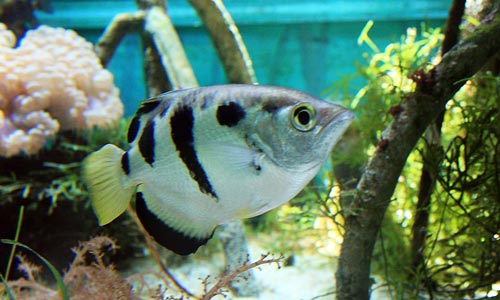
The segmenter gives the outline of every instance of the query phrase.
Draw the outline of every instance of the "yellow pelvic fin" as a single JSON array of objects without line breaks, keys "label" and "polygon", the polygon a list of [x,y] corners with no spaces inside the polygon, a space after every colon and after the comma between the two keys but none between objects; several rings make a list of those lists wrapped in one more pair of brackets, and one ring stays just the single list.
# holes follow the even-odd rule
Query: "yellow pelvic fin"
[{"label": "yellow pelvic fin", "polygon": [[89,155],[83,162],[83,178],[89,190],[91,203],[100,225],[108,224],[124,212],[127,208],[136,189],[136,185],[127,176],[121,166],[121,158],[125,151],[113,145],[107,144],[97,151]]}]

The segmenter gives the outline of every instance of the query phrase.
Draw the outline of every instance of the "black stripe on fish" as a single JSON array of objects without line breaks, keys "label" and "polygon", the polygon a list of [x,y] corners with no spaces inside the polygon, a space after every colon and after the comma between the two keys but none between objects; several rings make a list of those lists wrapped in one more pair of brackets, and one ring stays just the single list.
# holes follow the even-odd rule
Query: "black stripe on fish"
[{"label": "black stripe on fish", "polygon": [[198,184],[200,191],[204,193],[213,196],[216,200],[218,197],[210,183],[206,174],[198,159],[194,146],[194,121],[193,110],[188,106],[180,106],[174,113],[170,120],[171,132],[171,137],[180,157],[188,169],[190,175]]},{"label": "black stripe on fish", "polygon": [[140,124],[139,115],[135,115],[132,119],[128,129],[127,138],[128,143],[132,143],[135,139],[137,136],[140,126]]},{"label": "black stripe on fish", "polygon": [[175,229],[166,224],[161,220],[148,208],[145,200],[141,192],[136,192],[136,209],[138,217],[147,232],[161,245],[180,255],[188,255],[195,252],[199,247],[207,243],[207,241],[212,237],[213,233],[206,238],[202,238],[202,239],[190,237]]},{"label": "black stripe on fish", "polygon": [[161,104],[161,99],[159,98],[152,98],[154,99],[144,101],[136,113],[138,116],[148,113],[152,111],[156,108]]},{"label": "black stripe on fish", "polygon": [[147,163],[152,166],[155,160],[155,145],[154,132],[155,124],[153,120],[150,120],[146,125],[139,140],[139,150],[142,156]]},{"label": "black stripe on fish", "polygon": [[122,155],[121,160],[121,166],[126,175],[129,175],[130,171],[130,163],[129,159],[128,152],[126,152]]},{"label": "black stripe on fish", "polygon": [[246,114],[242,106],[235,102],[230,102],[229,104],[225,104],[218,106],[216,114],[217,120],[220,125],[231,127],[237,125],[239,121],[243,119]]},{"label": "black stripe on fish", "polygon": [[127,138],[128,143],[132,143],[135,139],[136,138],[140,128],[140,118],[141,116],[150,112],[157,108],[161,103],[162,101],[159,99],[152,99],[154,100],[149,100],[142,103],[140,107],[137,111],[130,124],[128,129]]}]

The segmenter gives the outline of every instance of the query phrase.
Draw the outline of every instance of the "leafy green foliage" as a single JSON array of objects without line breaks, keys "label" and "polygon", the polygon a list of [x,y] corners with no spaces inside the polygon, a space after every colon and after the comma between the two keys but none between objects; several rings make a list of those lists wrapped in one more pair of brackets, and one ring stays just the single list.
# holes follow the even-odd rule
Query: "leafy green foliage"
[{"label": "leafy green foliage", "polygon": [[[432,61],[442,40],[442,35],[439,29],[427,29],[422,25],[421,37],[417,37],[417,28],[409,28],[406,35],[402,36],[400,42],[387,45],[384,51],[378,51],[378,48],[371,48],[376,52],[370,55],[364,54],[368,65],[357,64],[359,75],[367,82],[353,98],[346,99],[347,103],[356,113],[357,120],[356,124],[362,135],[361,139],[365,142],[364,150],[370,145],[376,145],[378,137],[383,129],[387,126],[391,119],[389,108],[400,104],[406,93],[413,91],[415,84],[409,76],[418,70],[429,70],[432,66]],[[365,37],[362,41],[367,41],[369,37]]]},{"label": "leafy green foliage", "polygon": [[[492,290],[492,285],[500,280],[500,122],[500,101],[498,97],[500,89],[500,78],[487,73],[473,79],[458,93],[449,105],[448,125],[444,129],[451,139],[447,144],[438,179],[439,186],[433,199],[436,203],[433,210],[435,216],[440,216],[429,230],[434,233],[433,246],[428,248],[428,259],[429,277],[438,284],[437,293],[452,294],[458,296],[486,294],[494,295],[499,293]],[[456,120],[460,120],[459,128],[454,127]]]},{"label": "leafy green foliage", "polygon": [[[444,148],[427,143],[425,136],[409,156],[393,196],[393,202],[387,212],[379,241],[374,253],[373,269],[389,286],[393,298],[398,299],[414,298],[423,293],[433,296],[456,297],[488,295],[497,295],[492,286],[500,280],[500,201],[500,161],[499,156],[500,112],[498,95],[500,91],[499,78],[487,73],[472,79],[448,104],[442,131],[442,142]],[[360,140],[357,144],[356,156],[369,157],[375,150],[381,131],[386,127],[404,99],[406,94],[414,90],[415,84],[412,79],[417,74],[428,71],[436,62],[442,35],[438,29],[425,29],[417,39],[415,29],[409,29],[400,42],[388,45],[383,52],[370,43],[373,54],[367,55],[367,65],[357,65],[360,74],[368,83],[352,98],[346,99],[357,114],[356,131]],[[436,168],[438,182],[431,199],[430,214],[427,243],[425,247],[425,266],[415,273],[410,267],[411,259],[409,245],[421,172],[425,161]],[[369,41],[368,30],[364,30],[360,41]]]},{"label": "leafy green foliage", "polygon": [[[375,248],[372,269],[387,284],[392,299],[414,299],[423,295],[458,298],[467,296],[498,295],[492,287],[500,281],[500,140],[500,104],[498,96],[500,92],[500,79],[490,74],[484,74],[472,79],[448,104],[442,130],[441,141],[442,147],[426,141],[436,132],[428,131],[408,158],[385,217],[379,240]],[[414,90],[418,76],[430,70],[439,61],[439,48],[444,37],[439,29],[429,29],[422,26],[420,33],[411,27],[399,42],[388,44],[382,52],[369,38],[369,28],[374,25],[369,22],[360,35],[359,42],[367,44],[374,53],[364,55],[367,62],[358,64],[358,74],[347,78],[342,84],[362,78],[367,82],[355,96],[346,97],[343,104],[355,111],[357,120],[343,138],[333,155],[335,159],[313,186],[308,187],[295,202],[298,212],[288,208],[286,217],[303,218],[305,214],[311,219],[327,216],[339,225],[338,232],[342,233],[342,215],[348,214],[355,215],[361,211],[349,211],[349,196],[360,174],[359,169],[373,153],[378,145],[381,132],[401,109],[406,95]],[[429,210],[429,224],[424,254],[424,267],[413,271],[410,246],[420,180],[423,166],[432,166],[431,173],[437,175],[438,183],[434,189]],[[344,190],[338,192],[339,184]]]}]

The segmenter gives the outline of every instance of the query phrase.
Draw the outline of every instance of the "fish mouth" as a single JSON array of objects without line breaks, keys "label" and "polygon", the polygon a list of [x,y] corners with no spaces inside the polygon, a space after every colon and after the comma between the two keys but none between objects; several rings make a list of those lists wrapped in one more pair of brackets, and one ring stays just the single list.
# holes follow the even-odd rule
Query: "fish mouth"
[{"label": "fish mouth", "polygon": [[317,142],[314,148],[323,149],[327,149],[326,154],[330,153],[335,146],[348,128],[354,120],[354,114],[350,111],[341,107],[339,107],[337,111],[333,113],[330,111],[324,111],[325,119],[322,125],[319,129],[315,134],[315,138]]},{"label": "fish mouth", "polygon": [[330,110],[325,110],[320,113],[324,116],[319,116],[325,120],[323,125],[319,127],[319,129],[316,133],[316,135],[321,135],[326,129],[333,127],[337,127],[336,132],[336,137],[340,137],[351,123],[354,121],[354,114],[350,111],[341,107],[338,111],[332,114]]}]

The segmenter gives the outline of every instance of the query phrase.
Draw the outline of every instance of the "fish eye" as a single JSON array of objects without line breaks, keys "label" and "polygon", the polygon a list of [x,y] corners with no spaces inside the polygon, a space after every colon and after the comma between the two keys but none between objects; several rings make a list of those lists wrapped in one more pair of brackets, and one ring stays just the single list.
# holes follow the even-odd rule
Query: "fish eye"
[{"label": "fish eye", "polygon": [[316,122],[316,112],[314,108],[311,104],[307,103],[298,103],[293,109],[291,115],[291,123],[297,130],[305,132],[305,131],[309,131],[315,126]]}]

